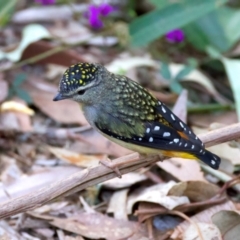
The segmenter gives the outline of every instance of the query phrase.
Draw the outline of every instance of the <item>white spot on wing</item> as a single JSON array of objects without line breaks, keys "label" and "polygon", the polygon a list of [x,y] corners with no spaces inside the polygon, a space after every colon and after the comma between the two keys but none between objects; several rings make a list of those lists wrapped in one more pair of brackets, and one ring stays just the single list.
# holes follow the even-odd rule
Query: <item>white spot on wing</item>
[{"label": "white spot on wing", "polygon": [[188,144],[187,143],[183,146],[186,147],[187,147]]},{"label": "white spot on wing", "polygon": [[173,141],[172,141],[170,142],[169,143],[169,144],[173,144]]},{"label": "white spot on wing", "polygon": [[162,106],[162,110],[165,114],[166,113],[166,109]]},{"label": "white spot on wing", "polygon": [[193,134],[192,133],[189,129],[189,134]]},{"label": "white spot on wing", "polygon": [[142,138],[139,138],[139,141],[142,141]]},{"label": "white spot on wing", "polygon": [[162,104],[159,100],[158,103],[160,106]]},{"label": "white spot on wing", "polygon": [[176,143],[180,142],[179,141],[178,137],[177,139],[176,137],[173,141]]},{"label": "white spot on wing", "polygon": [[194,149],[194,145],[192,145],[191,149]]},{"label": "white spot on wing", "polygon": [[163,137],[169,137],[171,135],[170,132],[164,132]]},{"label": "white spot on wing", "polygon": [[184,126],[182,122],[180,121],[179,123],[182,128],[184,128]]},{"label": "white spot on wing", "polygon": [[214,165],[216,164],[215,160],[211,160],[211,164]]},{"label": "white spot on wing", "polygon": [[154,131],[156,131],[160,130],[160,127],[159,126],[155,126],[154,129]]},{"label": "white spot on wing", "polygon": [[153,142],[153,138],[151,136],[149,139],[149,142]]},{"label": "white spot on wing", "polygon": [[146,133],[149,133],[150,132],[150,128],[147,128],[146,131]]},{"label": "white spot on wing", "polygon": [[175,118],[173,114],[171,114],[171,117],[174,122],[175,120]]}]

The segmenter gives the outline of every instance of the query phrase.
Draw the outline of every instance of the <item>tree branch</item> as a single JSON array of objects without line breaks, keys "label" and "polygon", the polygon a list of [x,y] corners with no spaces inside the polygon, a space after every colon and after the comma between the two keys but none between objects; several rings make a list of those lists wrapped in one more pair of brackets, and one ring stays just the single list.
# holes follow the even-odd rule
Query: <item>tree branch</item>
[{"label": "tree branch", "polygon": [[[100,165],[99,166],[83,170],[80,171],[71,175],[67,178],[52,184],[41,189],[33,193],[27,194],[23,196],[10,200],[0,205],[0,218],[10,217],[11,216],[19,213],[28,211],[41,206],[54,199],[64,195],[68,195],[105,181],[112,178],[116,177],[116,174],[110,169],[104,166]],[[153,156],[143,157],[137,153],[132,153],[132,154],[122,157],[116,159],[112,161],[111,168],[118,167],[122,174],[130,172],[155,162],[161,160],[158,156]],[[240,138],[240,123],[238,123],[203,134],[199,136],[202,140],[208,147],[221,143],[239,138]]]}]

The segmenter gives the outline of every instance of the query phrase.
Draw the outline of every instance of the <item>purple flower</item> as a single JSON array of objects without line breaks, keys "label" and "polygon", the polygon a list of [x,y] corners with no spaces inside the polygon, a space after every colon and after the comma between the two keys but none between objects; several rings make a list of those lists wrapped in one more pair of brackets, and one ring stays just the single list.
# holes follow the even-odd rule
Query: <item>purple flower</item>
[{"label": "purple flower", "polygon": [[176,29],[174,30],[173,30],[169,32],[165,35],[168,42],[175,43],[179,43],[183,41],[184,41],[184,32],[180,29]]},{"label": "purple flower", "polygon": [[116,10],[110,5],[108,4],[100,4],[99,6],[93,5],[89,5],[87,14],[86,15],[87,19],[88,18],[89,23],[92,28],[99,29],[103,27],[103,22],[101,18],[101,17],[105,17],[109,15],[112,12]]},{"label": "purple flower", "polygon": [[55,4],[56,0],[35,0],[36,3],[39,3],[43,5],[51,5]]},{"label": "purple flower", "polygon": [[100,18],[100,12],[98,7],[94,5],[90,5],[88,9],[88,13],[87,18],[88,16],[89,23],[93,28],[98,29],[103,27],[103,23]]},{"label": "purple flower", "polygon": [[114,7],[110,6],[112,5],[106,4],[101,4],[99,7],[100,12],[102,16],[108,16],[111,12],[115,11]]}]

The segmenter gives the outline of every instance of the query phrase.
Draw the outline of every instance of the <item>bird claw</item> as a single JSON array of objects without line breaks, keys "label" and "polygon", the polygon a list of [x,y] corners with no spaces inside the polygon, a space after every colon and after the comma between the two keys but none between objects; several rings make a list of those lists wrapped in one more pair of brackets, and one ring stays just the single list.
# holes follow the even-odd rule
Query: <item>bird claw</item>
[{"label": "bird claw", "polygon": [[108,158],[105,160],[100,160],[100,163],[106,167],[110,169],[114,172],[115,172],[118,178],[122,178],[122,175],[119,170],[118,167],[114,167],[110,164],[112,163],[110,159]]}]

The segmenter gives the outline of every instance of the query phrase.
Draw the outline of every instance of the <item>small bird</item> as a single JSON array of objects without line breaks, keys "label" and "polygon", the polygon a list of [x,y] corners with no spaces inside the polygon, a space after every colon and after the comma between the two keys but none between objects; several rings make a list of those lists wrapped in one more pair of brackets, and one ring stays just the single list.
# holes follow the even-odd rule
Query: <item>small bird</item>
[{"label": "small bird", "polygon": [[100,64],[90,63],[79,63],[69,67],[64,73],[59,85],[59,91],[53,100],[56,101],[66,99],[71,99],[81,104],[83,112],[90,125],[112,141],[127,148],[142,154],[157,154],[168,157],[178,157],[182,158],[200,160],[214,169],[218,169],[220,164],[221,158],[205,149],[204,145],[201,141],[184,122],[179,119],[166,105],[157,99],[139,84],[125,76],[113,74]]}]

